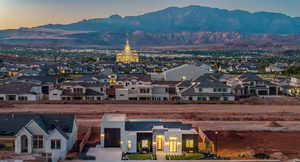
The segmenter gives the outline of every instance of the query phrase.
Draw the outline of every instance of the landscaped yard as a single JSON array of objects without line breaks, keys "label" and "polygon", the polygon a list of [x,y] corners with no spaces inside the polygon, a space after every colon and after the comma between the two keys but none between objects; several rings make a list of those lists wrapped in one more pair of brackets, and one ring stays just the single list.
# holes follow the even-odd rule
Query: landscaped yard
[{"label": "landscaped yard", "polygon": [[199,153],[188,153],[190,154],[176,155],[166,155],[166,159],[169,160],[198,160],[204,157],[204,155]]},{"label": "landscaped yard", "polygon": [[152,156],[153,158],[152,154],[129,154],[128,156],[127,154],[128,160],[152,160]]}]

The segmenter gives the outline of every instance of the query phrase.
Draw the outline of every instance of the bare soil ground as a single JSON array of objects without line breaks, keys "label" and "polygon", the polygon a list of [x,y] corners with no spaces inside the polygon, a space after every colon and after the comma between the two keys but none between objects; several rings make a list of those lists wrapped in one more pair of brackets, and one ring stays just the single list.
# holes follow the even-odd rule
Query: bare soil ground
[{"label": "bare soil ground", "polygon": [[273,120],[280,121],[300,121],[300,105],[239,105],[235,104],[215,105],[198,105],[194,104],[186,105],[139,105],[121,104],[123,105],[115,104],[101,104],[97,105],[93,104],[44,104],[34,104],[30,105],[17,105],[0,108],[0,113],[12,113],[10,112],[19,113],[75,113],[79,119],[99,119],[105,113],[126,113],[131,118],[150,118],[171,119],[175,119],[197,121],[205,121],[209,120],[218,121],[269,121]]},{"label": "bare soil ground", "polygon": [[300,131],[294,132],[283,132],[261,131],[220,131],[217,138],[214,132],[210,131],[206,131],[206,133],[213,141],[217,141],[218,154],[223,156],[232,157],[239,159],[246,159],[253,158],[253,154],[262,153],[269,155],[273,159],[277,159],[285,161],[289,159],[299,159],[300,155]]}]

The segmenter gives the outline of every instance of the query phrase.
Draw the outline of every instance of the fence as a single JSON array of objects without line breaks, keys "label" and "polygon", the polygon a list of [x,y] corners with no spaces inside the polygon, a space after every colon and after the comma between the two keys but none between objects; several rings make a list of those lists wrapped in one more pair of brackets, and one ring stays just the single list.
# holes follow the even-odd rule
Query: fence
[{"label": "fence", "polygon": [[235,101],[190,101],[176,100],[162,101],[142,100],[96,100],[82,100],[62,101],[54,101],[46,100],[42,100],[40,101],[0,101],[0,105],[3,106],[7,105],[6,106],[14,104],[242,104],[244,103],[243,100]]}]

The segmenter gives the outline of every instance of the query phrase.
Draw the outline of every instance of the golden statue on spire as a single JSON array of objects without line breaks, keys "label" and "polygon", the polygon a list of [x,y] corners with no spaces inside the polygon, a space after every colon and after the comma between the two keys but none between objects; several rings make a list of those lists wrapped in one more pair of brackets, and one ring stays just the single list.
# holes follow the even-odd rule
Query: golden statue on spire
[{"label": "golden statue on spire", "polygon": [[131,48],[128,40],[126,40],[126,44],[123,51],[117,54],[116,61],[116,62],[120,62],[126,64],[135,63],[139,62],[139,57],[137,53],[131,50]]}]

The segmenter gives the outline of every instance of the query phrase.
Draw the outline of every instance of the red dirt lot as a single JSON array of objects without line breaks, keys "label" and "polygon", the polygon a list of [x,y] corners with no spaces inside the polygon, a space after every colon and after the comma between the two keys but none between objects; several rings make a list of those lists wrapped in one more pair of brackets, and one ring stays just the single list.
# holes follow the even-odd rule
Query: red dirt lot
[{"label": "red dirt lot", "polygon": [[218,121],[267,121],[271,120],[282,121],[300,121],[300,105],[238,105],[234,104],[216,105],[198,105],[194,104],[186,105],[139,105],[121,104],[123,105],[115,104],[101,104],[97,105],[93,104],[44,104],[29,104],[27,105],[17,105],[0,108],[0,113],[9,113],[13,112],[28,113],[75,113],[79,118],[86,119],[98,119],[105,113],[125,113],[132,118],[149,118],[172,119],[199,121],[205,121],[209,120]]},{"label": "red dirt lot", "polygon": [[253,158],[253,154],[258,153],[264,153],[268,155],[272,158],[276,158],[285,161],[289,159],[300,159],[300,132],[282,132],[260,131],[219,131],[217,139],[214,132],[210,131],[204,132],[208,135],[211,140],[217,141],[218,153],[219,155],[227,157],[234,157],[239,159],[243,159],[243,155],[245,159]]}]

